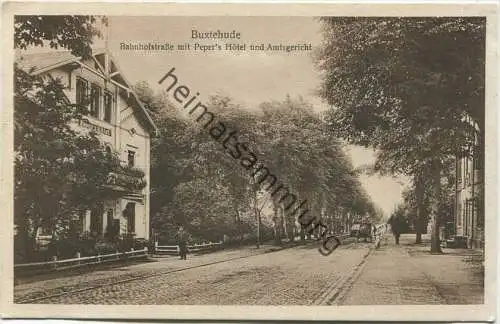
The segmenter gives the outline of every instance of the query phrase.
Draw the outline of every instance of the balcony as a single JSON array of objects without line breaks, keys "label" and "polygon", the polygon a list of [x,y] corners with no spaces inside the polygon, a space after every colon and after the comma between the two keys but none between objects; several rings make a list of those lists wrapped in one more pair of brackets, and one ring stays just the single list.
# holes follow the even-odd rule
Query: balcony
[{"label": "balcony", "polygon": [[119,172],[111,172],[108,176],[107,182],[109,188],[115,191],[125,193],[141,193],[142,189],[146,186],[145,174],[142,170],[135,168],[129,167],[125,167],[121,166]]}]

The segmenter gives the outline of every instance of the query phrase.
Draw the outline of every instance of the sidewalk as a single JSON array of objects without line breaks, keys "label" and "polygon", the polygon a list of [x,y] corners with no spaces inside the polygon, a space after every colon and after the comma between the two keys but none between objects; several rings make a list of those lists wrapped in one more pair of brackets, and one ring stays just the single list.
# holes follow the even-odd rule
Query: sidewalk
[{"label": "sidewalk", "polygon": [[412,305],[421,304],[482,304],[484,299],[484,270],[482,266],[482,257],[479,251],[460,249],[443,249],[443,255],[430,255],[430,236],[423,235],[423,244],[415,245],[415,234],[401,235],[400,245],[395,245],[391,235],[385,236],[379,249],[373,251],[367,260],[366,264],[353,284],[346,288],[343,295],[337,299],[337,304],[344,305]]}]

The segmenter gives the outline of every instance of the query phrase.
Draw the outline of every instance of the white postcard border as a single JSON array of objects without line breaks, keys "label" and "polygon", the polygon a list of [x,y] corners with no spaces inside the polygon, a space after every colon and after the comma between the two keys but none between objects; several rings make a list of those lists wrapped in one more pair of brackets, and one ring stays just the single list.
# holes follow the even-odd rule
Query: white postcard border
[{"label": "white postcard border", "polygon": [[[2,221],[4,225],[0,237],[2,258],[1,273],[1,311],[4,317],[27,318],[144,319],[215,319],[238,320],[421,320],[443,321],[458,320],[464,321],[492,320],[497,301],[498,245],[498,146],[497,142],[498,128],[498,86],[497,77],[498,43],[497,6],[488,4],[336,4],[183,4],[150,3],[146,4],[118,3],[17,3],[11,2],[3,5],[3,81],[3,107],[1,111],[2,145],[0,202],[3,213]],[[13,184],[12,131],[12,108],[13,42],[13,14],[76,14],[150,16],[155,15],[188,16],[241,15],[242,11],[248,16],[394,16],[487,16],[486,104],[485,195],[486,212],[485,219],[486,244],[485,253],[485,305],[363,306],[195,306],[159,305],[155,306],[137,305],[130,306],[94,305],[33,305],[13,304],[13,213],[12,190]]]}]

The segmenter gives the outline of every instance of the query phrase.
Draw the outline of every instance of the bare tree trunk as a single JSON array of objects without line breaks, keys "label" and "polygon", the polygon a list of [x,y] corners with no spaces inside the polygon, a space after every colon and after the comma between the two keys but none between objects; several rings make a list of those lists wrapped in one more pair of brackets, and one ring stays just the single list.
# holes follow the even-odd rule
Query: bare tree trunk
[{"label": "bare tree trunk", "polygon": [[290,232],[288,228],[288,222],[286,218],[286,216],[287,215],[283,214],[283,218],[282,220],[283,224],[283,228],[285,232],[285,238],[288,240],[290,240],[290,234],[289,234]]},{"label": "bare tree trunk", "polygon": [[279,245],[281,242],[280,224],[279,215],[279,208],[273,201],[274,208],[273,212],[274,212],[273,222],[274,238],[275,245]]},{"label": "bare tree trunk", "polygon": [[17,239],[15,242],[15,250],[19,251],[22,255],[22,262],[29,262],[33,253],[34,243],[36,239],[38,228],[38,224],[33,224],[33,229],[29,228],[31,227],[27,217],[22,219],[18,222],[17,233]]},{"label": "bare tree trunk", "polygon": [[256,247],[257,249],[260,248],[260,211],[258,207],[258,193],[256,189],[254,187],[254,195],[253,204],[256,221]]},{"label": "bare tree trunk", "polygon": [[295,240],[295,232],[294,227],[289,223],[291,222],[287,221],[287,226],[289,238],[290,242],[294,242]]},{"label": "bare tree trunk", "polygon": [[432,162],[432,184],[433,190],[432,209],[432,222],[431,245],[431,253],[442,253],[439,236],[440,232],[439,227],[440,227],[439,214],[440,210],[439,206],[441,195],[441,164],[439,160]]},{"label": "bare tree trunk", "polygon": [[279,210],[280,216],[279,221],[281,222],[279,223],[280,229],[280,244],[281,244],[283,239],[288,238],[288,236],[286,232],[286,219],[285,221],[286,214],[283,206],[281,206]]},{"label": "bare tree trunk", "polygon": [[236,208],[236,215],[237,227],[238,231],[239,241],[242,242],[244,238],[244,234],[243,233],[241,220],[240,213],[238,208]]},{"label": "bare tree trunk", "polygon": [[422,173],[420,173],[415,176],[415,186],[416,202],[417,206],[416,211],[417,215],[416,216],[416,243],[418,244],[422,243],[423,221],[424,216],[423,214],[424,210],[423,201],[423,189],[424,191]]},{"label": "bare tree trunk", "polygon": [[256,247],[259,248],[260,248],[260,229],[261,225],[260,212],[258,212],[257,219],[257,232]]}]

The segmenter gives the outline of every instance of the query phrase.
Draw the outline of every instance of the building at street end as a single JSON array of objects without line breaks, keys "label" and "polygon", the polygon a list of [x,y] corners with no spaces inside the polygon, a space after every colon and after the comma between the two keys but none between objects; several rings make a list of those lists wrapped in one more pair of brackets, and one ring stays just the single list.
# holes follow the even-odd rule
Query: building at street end
[{"label": "building at street end", "polygon": [[[16,62],[20,68],[39,76],[60,79],[65,87],[64,92],[71,103],[87,105],[88,113],[83,121],[73,126],[80,132],[96,132],[108,152],[117,152],[121,161],[123,171],[108,176],[111,190],[116,193],[116,198],[97,205],[92,210],[82,211],[80,215],[75,215],[75,223],[82,233],[87,232],[99,237],[111,233],[115,235],[130,234],[136,238],[149,239],[150,233],[150,203],[149,199],[150,185],[150,140],[156,131],[156,126],[118,67],[116,62],[106,50],[94,50],[91,59],[83,59],[65,51],[53,51],[42,53],[17,53]],[[128,182],[140,183],[146,181],[144,189],[128,190],[121,184]]]},{"label": "building at street end", "polygon": [[465,117],[467,121],[472,127],[471,138],[473,139],[468,147],[464,148],[464,153],[456,157],[455,166],[455,203],[454,210],[450,218],[447,219],[445,226],[447,234],[444,238],[446,241],[458,247],[465,247],[479,249],[484,249],[485,234],[484,207],[484,147],[480,138],[480,129],[478,124],[471,117]]}]

